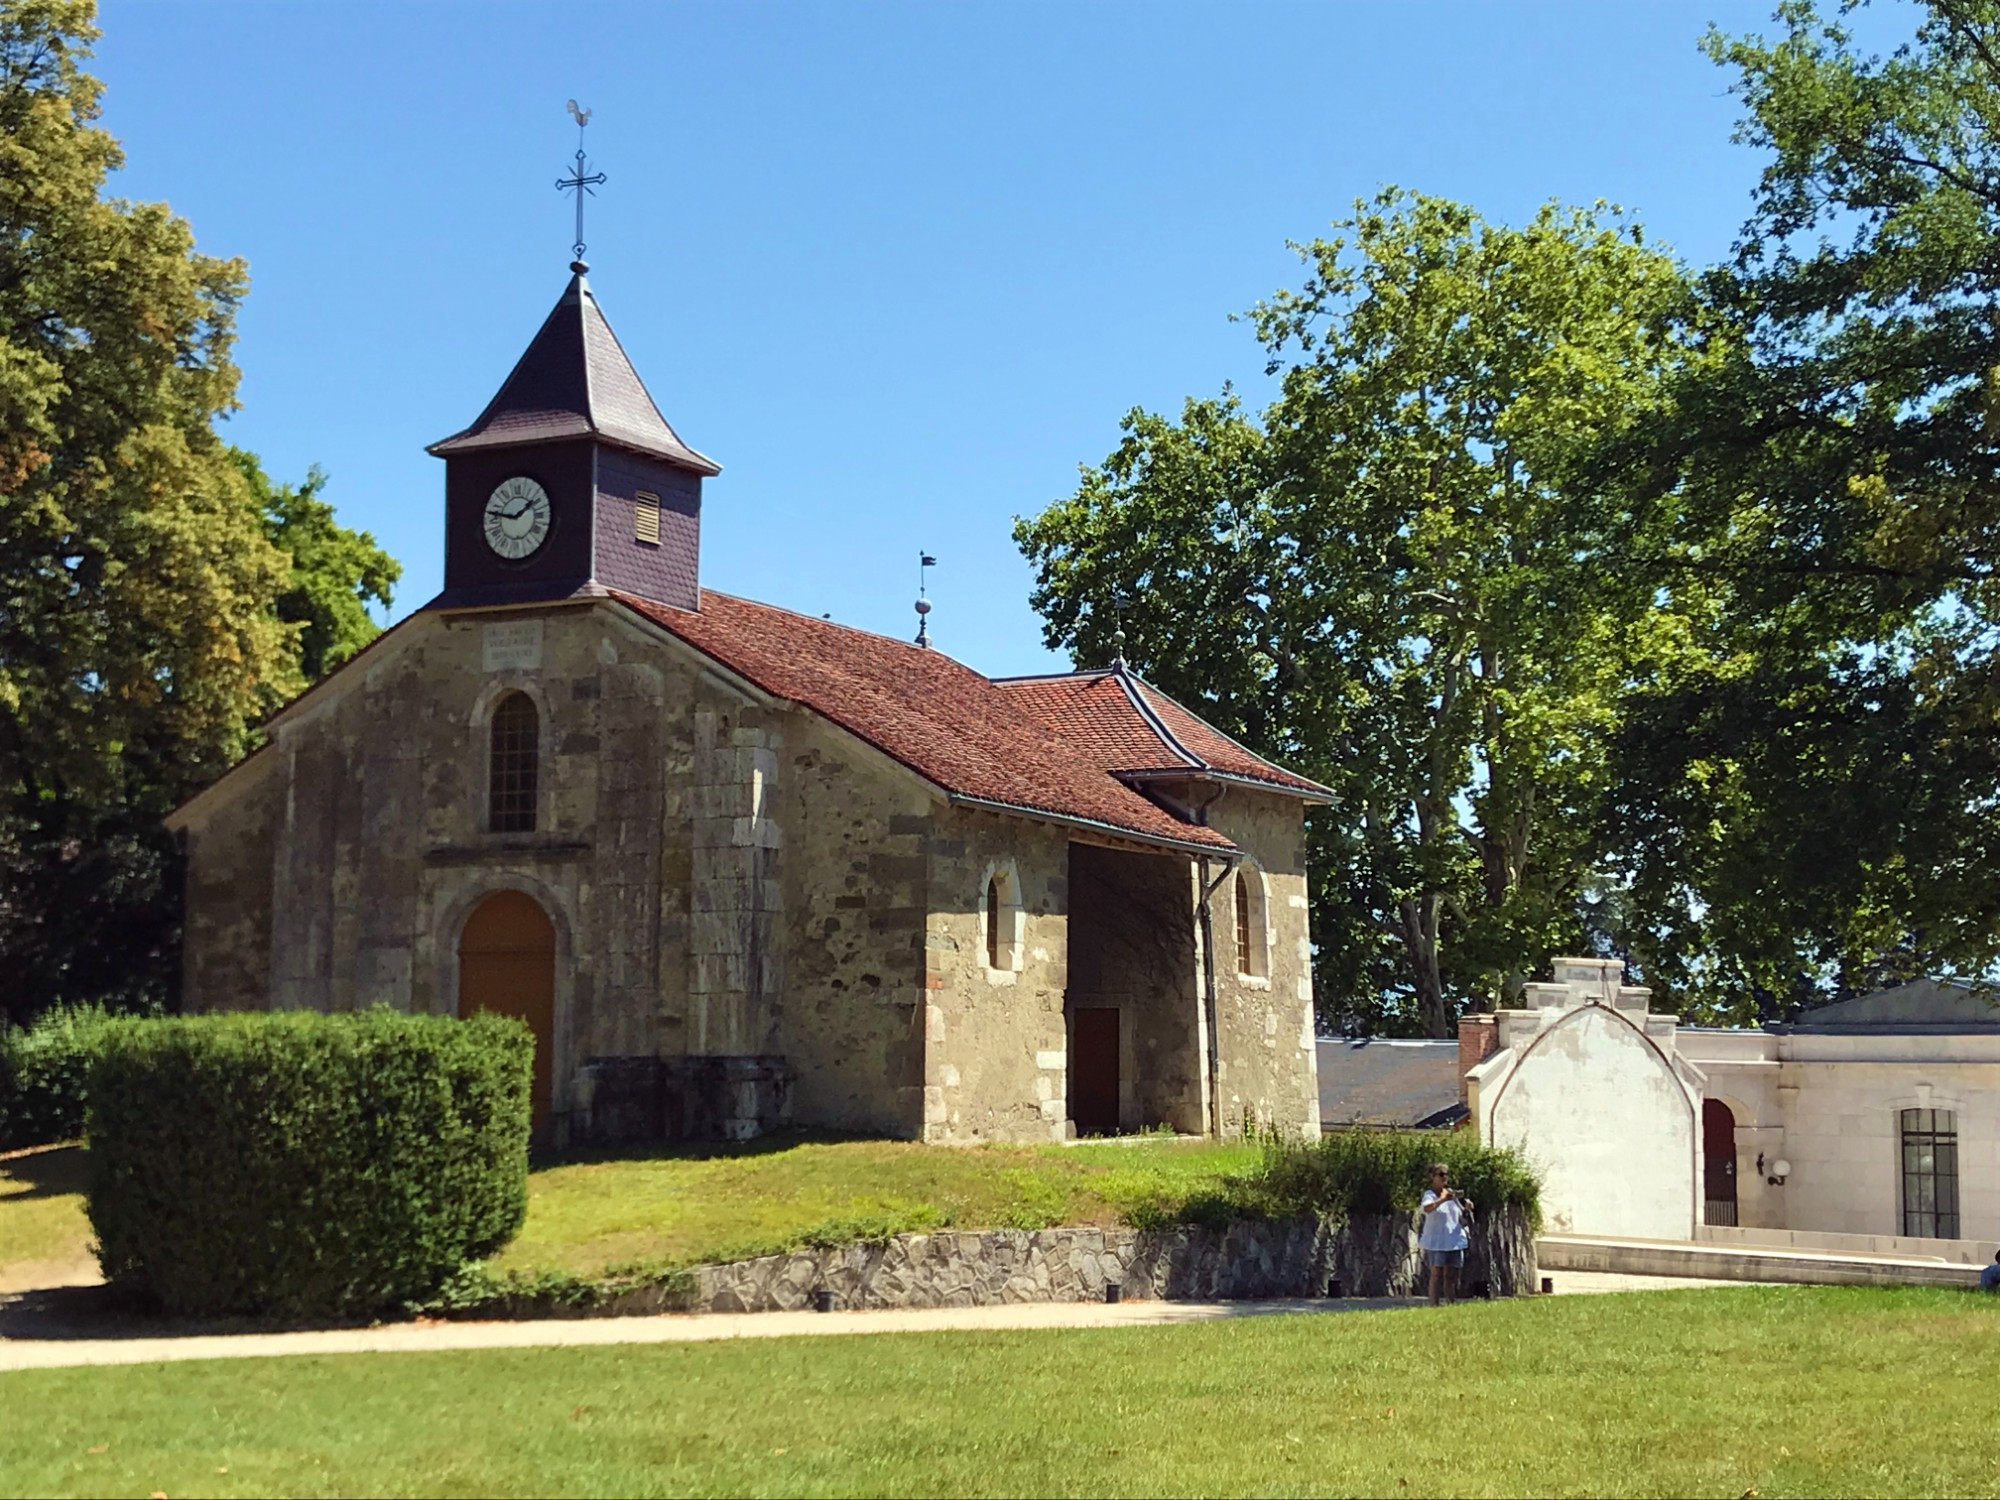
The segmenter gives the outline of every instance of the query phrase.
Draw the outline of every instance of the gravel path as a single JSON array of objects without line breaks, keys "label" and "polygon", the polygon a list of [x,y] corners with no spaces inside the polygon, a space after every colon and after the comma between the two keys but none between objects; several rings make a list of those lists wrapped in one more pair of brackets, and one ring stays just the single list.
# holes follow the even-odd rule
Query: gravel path
[{"label": "gravel path", "polygon": [[[26,1369],[211,1359],[407,1351],[566,1347],[695,1342],[732,1339],[970,1330],[1128,1327],[1276,1315],[1321,1315],[1422,1305],[1420,1299],[1317,1299],[1255,1302],[1162,1302],[1006,1304],[963,1308],[663,1316],[532,1321],[460,1322],[430,1321],[319,1331],[154,1337],[0,1337],[0,1372]],[[1664,1278],[1573,1272],[1555,1276],[1558,1295],[1733,1284]]]}]

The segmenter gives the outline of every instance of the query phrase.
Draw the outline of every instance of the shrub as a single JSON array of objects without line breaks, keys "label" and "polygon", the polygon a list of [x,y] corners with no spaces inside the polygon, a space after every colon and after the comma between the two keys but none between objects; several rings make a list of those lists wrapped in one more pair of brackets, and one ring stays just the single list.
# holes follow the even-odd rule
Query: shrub
[{"label": "shrub", "polygon": [[83,1135],[88,1073],[101,1035],[110,1017],[97,1006],[62,1006],[46,1011],[25,1029],[0,1024],[0,1151],[75,1139]]},{"label": "shrub", "polygon": [[1258,1205],[1271,1213],[1382,1214],[1415,1210],[1428,1183],[1428,1167],[1441,1161],[1450,1169],[1452,1185],[1482,1209],[1519,1208],[1536,1215],[1539,1205],[1539,1181],[1518,1151],[1483,1146],[1473,1137],[1460,1133],[1347,1130],[1330,1132],[1315,1143],[1270,1139],[1260,1168],[1247,1182]]},{"label": "shrub", "polygon": [[377,1010],[360,1014],[236,1014],[117,1023],[105,1029],[90,1081],[88,1210],[106,1277],[176,1315],[327,1319],[379,1313],[434,1294],[464,1263],[494,1252],[520,1228],[526,1209],[532,1036],[519,1021],[484,1015],[462,1021]]}]

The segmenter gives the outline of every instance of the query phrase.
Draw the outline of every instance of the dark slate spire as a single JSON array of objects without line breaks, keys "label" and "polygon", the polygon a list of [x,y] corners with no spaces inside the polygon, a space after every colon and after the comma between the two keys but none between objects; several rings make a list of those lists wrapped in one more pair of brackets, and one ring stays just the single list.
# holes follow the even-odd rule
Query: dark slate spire
[{"label": "dark slate spire", "polygon": [[660,413],[601,312],[578,261],[564,293],[492,401],[471,426],[430,446],[427,451],[441,457],[589,436],[704,476],[720,473],[718,464],[683,443]]}]

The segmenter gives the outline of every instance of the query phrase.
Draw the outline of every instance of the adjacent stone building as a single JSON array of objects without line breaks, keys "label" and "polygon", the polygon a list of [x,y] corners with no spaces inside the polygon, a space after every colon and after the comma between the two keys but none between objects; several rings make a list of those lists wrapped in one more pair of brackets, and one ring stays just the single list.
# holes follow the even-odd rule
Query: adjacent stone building
[{"label": "adjacent stone building", "polygon": [[938,1141],[1039,1140],[1167,1126],[1190,1134],[1261,1122],[1318,1131],[1303,812],[1324,790],[1246,751],[1124,668],[994,682],[942,653],[702,588],[698,569],[702,484],[720,471],[665,423],[605,321],[579,267],[555,309],[479,420],[430,449],[446,461],[444,592],[273,719],[265,747],[172,815],[188,851],[185,993],[189,1008],[495,1010],[522,1016],[537,1035],[536,1126],[553,1141],[749,1136],[785,1122]]}]

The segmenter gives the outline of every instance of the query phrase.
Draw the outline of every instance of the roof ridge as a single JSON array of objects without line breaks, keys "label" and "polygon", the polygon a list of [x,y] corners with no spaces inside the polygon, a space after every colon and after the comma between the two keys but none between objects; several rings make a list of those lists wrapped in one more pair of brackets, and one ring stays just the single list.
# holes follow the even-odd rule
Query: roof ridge
[{"label": "roof ridge", "polygon": [[[585,281],[583,287],[583,293],[617,355],[631,373],[634,381],[657,419],[674,443],[704,462],[714,465],[714,460],[685,442],[661,409],[649,386],[639,373],[628,352],[624,350],[622,341]],[[586,358],[586,393],[591,394],[591,373],[589,357],[590,321],[587,317],[584,323]],[[594,397],[590,420],[596,425]],[[615,438],[606,439],[615,442]]]},{"label": "roof ridge", "polygon": [[1038,674],[1020,674],[988,679],[996,685],[1001,686],[1030,683],[1098,679],[1111,674],[1111,668],[1085,668],[1062,672]]},{"label": "roof ridge", "polygon": [[1251,758],[1280,770],[1285,770],[1266,755],[1249,747],[1233,736],[1215,726],[1211,721],[1161,689],[1134,674],[1134,678],[1148,693],[1156,693],[1164,700],[1199,723],[1210,732]]},{"label": "roof ridge", "polygon": [[1146,685],[1122,663],[1111,670],[1110,675],[1116,680],[1135,710],[1171,752],[1176,753],[1193,768],[1208,770],[1215,769],[1208,762],[1188,748],[1172,732],[1138,689]]},{"label": "roof ridge", "polygon": [[594,296],[590,290],[585,272],[578,270],[573,273],[572,289],[578,296],[579,329],[583,368],[582,373],[585,424],[594,435],[604,437],[603,426],[598,417],[593,376],[592,331],[589,313],[594,304]]},{"label": "roof ridge", "polygon": [[[426,452],[435,453],[444,446],[482,429],[557,317],[568,300],[568,288],[550,309],[504,378],[476,417],[453,433],[427,446]],[[580,278],[577,273],[572,273],[572,285]]]},{"label": "roof ridge", "polygon": [[995,685],[998,680],[985,677],[978,669],[940,649],[933,647],[918,647],[911,642],[882,632],[848,624],[823,616],[703,586],[700,591],[703,595],[712,594],[734,602],[799,618],[811,624],[883,641],[926,659],[942,659]]}]

